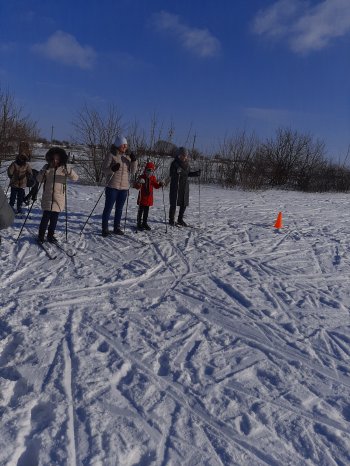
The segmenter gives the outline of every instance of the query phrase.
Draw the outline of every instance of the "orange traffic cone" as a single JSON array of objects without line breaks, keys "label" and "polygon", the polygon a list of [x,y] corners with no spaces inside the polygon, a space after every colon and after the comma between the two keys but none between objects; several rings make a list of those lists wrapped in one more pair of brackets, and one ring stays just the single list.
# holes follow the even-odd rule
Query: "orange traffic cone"
[{"label": "orange traffic cone", "polygon": [[274,226],[275,228],[279,229],[283,227],[282,216],[282,212],[279,212],[275,223]]}]

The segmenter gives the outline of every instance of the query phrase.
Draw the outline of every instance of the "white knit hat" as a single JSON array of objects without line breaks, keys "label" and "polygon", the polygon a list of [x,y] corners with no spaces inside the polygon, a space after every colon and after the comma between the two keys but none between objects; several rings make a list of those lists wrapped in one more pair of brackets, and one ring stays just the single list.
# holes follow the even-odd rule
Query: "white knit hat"
[{"label": "white knit hat", "polygon": [[114,144],[118,149],[121,145],[128,144],[127,139],[123,136],[116,136],[116,138]]}]

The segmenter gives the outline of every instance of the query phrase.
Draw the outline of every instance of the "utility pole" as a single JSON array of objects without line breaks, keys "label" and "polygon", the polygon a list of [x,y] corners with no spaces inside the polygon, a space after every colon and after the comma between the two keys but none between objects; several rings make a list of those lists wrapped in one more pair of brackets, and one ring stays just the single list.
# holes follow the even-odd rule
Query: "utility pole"
[{"label": "utility pole", "polygon": [[54,127],[52,124],[51,131],[51,146],[53,142],[53,133]]},{"label": "utility pole", "polygon": [[196,136],[196,132],[193,137],[192,152],[191,156],[192,156],[193,159],[193,155],[195,146]]}]

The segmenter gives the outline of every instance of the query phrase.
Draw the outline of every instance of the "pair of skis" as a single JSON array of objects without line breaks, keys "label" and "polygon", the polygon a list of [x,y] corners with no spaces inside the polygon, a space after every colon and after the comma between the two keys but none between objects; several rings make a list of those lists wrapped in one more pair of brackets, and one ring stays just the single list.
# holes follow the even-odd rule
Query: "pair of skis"
[{"label": "pair of skis", "polygon": [[66,245],[65,243],[62,243],[58,241],[54,243],[45,242],[43,243],[37,240],[37,244],[44,250],[50,260],[53,260],[57,258],[58,254],[58,250],[60,250],[65,253],[68,257],[73,257],[75,256],[77,251],[74,247]]}]

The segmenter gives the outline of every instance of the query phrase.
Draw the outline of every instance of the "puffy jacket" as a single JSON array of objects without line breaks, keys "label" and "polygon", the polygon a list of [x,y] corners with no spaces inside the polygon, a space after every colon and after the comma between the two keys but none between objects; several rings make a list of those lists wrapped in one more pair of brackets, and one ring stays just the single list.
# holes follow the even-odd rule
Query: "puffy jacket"
[{"label": "puffy jacket", "polygon": [[39,183],[43,183],[43,192],[41,206],[43,210],[57,212],[62,212],[65,207],[65,193],[67,177],[74,181],[78,180],[78,176],[74,170],[68,167],[60,166],[57,168],[50,168],[47,163],[38,174],[37,179]]},{"label": "puffy jacket", "polygon": [[[130,186],[129,180],[130,176],[136,173],[138,163],[135,161],[132,162],[130,156],[117,152],[117,155],[109,154],[105,157],[102,167],[102,170],[106,177],[107,181],[109,181],[107,185],[108,187],[120,190],[128,190]],[[111,163],[116,163],[121,164],[119,168],[115,173],[110,169]]]},{"label": "puffy jacket", "polygon": [[23,188],[27,187],[27,177],[32,177],[32,170],[30,164],[27,162],[19,162],[18,158],[16,161],[11,163],[7,171],[8,175],[10,179],[10,186],[17,188]]},{"label": "puffy jacket", "polygon": [[149,178],[144,174],[139,177],[139,179],[144,179],[146,183],[142,183],[136,182],[134,185],[135,188],[140,190],[139,191],[137,202],[138,205],[147,206],[153,206],[153,188],[158,189],[162,186],[158,181],[157,183],[156,177],[152,174]]}]

